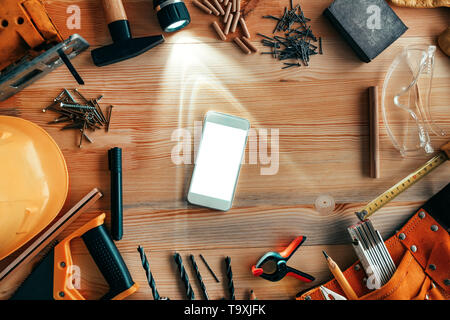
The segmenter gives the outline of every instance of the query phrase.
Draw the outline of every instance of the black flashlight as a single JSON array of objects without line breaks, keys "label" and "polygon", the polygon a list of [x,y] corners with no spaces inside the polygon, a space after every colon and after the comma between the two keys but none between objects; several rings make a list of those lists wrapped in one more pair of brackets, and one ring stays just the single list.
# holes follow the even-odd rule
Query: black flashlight
[{"label": "black flashlight", "polygon": [[164,32],[173,32],[181,29],[185,27],[190,23],[191,19],[189,13],[185,4],[182,0],[154,0],[153,7],[156,12],[159,23]]}]

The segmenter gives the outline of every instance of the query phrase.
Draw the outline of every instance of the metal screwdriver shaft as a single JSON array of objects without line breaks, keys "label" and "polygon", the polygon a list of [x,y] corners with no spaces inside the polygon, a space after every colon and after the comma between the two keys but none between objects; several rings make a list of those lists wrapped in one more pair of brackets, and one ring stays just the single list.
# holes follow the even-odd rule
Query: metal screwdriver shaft
[{"label": "metal screwdriver shaft", "polygon": [[182,259],[179,253],[175,253],[174,255],[174,259],[178,267],[178,270],[181,278],[184,284],[186,290],[186,294],[189,300],[195,300],[195,295],[189,281],[189,278],[183,264]]},{"label": "metal screwdriver shaft", "polygon": [[233,275],[231,267],[231,259],[230,257],[226,257],[225,260],[226,268],[226,272],[228,280],[227,284],[228,286],[229,291],[231,300],[235,300],[235,292],[233,280]]},{"label": "metal screwdriver shaft", "polygon": [[142,246],[139,246],[137,250],[140,254],[142,265],[146,273],[146,278],[147,276],[148,283],[152,291],[152,294],[154,298],[154,300],[160,300],[161,298],[156,288],[155,280],[154,279],[150,269],[148,261],[146,255]]},{"label": "metal screwdriver shaft", "polygon": [[206,287],[204,283],[201,275],[197,264],[193,255],[190,255],[190,259],[195,272],[197,278],[199,282],[200,287],[206,300],[209,300],[209,297],[207,292]]}]

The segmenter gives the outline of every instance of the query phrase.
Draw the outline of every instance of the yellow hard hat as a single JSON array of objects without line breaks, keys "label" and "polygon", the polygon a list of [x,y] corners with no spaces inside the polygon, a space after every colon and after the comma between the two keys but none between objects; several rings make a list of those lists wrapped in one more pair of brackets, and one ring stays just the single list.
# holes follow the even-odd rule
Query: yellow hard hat
[{"label": "yellow hard hat", "polygon": [[29,121],[16,117],[0,116],[0,260],[12,253],[43,230],[57,216],[64,204],[67,196],[69,179],[66,163],[62,153],[56,143],[45,130]]}]

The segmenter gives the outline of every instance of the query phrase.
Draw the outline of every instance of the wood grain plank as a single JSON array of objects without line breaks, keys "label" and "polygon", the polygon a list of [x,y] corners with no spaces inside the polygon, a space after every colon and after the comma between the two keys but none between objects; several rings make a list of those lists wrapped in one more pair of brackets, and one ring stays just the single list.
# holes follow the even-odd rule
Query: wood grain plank
[{"label": "wood grain plank", "polygon": [[[354,212],[426,161],[428,155],[402,159],[391,143],[380,116],[381,179],[369,179],[367,86],[381,85],[391,61],[404,46],[418,44],[435,44],[437,36],[447,25],[448,13],[445,9],[428,10],[392,7],[410,29],[370,64],[361,63],[321,14],[332,0],[300,1],[307,17],[311,17],[312,30],[323,38],[324,54],[312,57],[310,67],[282,70],[280,62],[262,54],[244,55],[232,44],[217,40],[209,24],[217,18],[205,15],[186,0],[193,21],[187,29],[173,34],[165,34],[167,42],[138,57],[103,68],[93,67],[89,51],[72,61],[87,84],[79,89],[89,98],[104,94],[101,106],[115,105],[110,132],[97,131],[91,134],[94,144],[77,148],[78,135],[74,132],[60,132],[60,127],[46,124],[55,116],[41,111],[64,87],[71,88],[76,85],[65,67],[60,68],[7,101],[0,103],[0,114],[19,116],[37,123],[50,133],[62,150],[67,162],[70,176],[69,195],[64,208],[68,209],[93,187],[99,187],[104,194],[91,212],[82,216],[60,236],[66,236],[101,212],[109,213],[109,174],[107,166],[107,150],[114,145],[124,149],[124,239],[117,244],[134,278],[142,287],[131,299],[152,299],[136,249],[140,243],[147,250],[160,294],[175,299],[185,298],[171,255],[176,250],[182,254],[197,296],[201,296],[187,258],[187,254],[204,254],[223,282],[217,285],[198,261],[212,299],[227,297],[224,281],[223,258],[231,255],[238,299],[246,298],[250,289],[254,289],[259,299],[292,299],[297,292],[308,287],[291,278],[272,283],[252,277],[249,268],[262,253],[284,247],[297,235],[304,234],[309,238],[291,261],[292,265],[317,277],[316,285],[331,277],[320,252],[323,248],[344,268],[356,259],[348,243],[346,227],[356,221]],[[171,140],[174,129],[187,129],[193,136],[195,121],[202,121],[205,112],[211,109],[248,118],[255,129],[279,129],[279,166],[276,175],[261,175],[261,169],[269,167],[260,161],[250,163],[248,145],[233,208],[227,214],[187,205],[185,195],[194,164],[175,164],[170,155],[177,142]],[[99,0],[48,0],[45,7],[65,36],[76,31],[89,41],[92,49],[111,42]],[[385,238],[393,234],[420,205],[449,182],[450,166],[446,163],[373,216],[374,224]],[[274,22],[260,17],[266,14],[279,14],[289,1],[243,0],[242,5],[253,43],[263,52],[257,32],[271,34]],[[449,103],[450,61],[438,49],[433,86],[433,110],[441,126],[450,128]],[[149,0],[124,0],[134,37],[161,33]],[[82,293],[91,298],[98,298],[107,288],[80,239],[72,245],[75,262],[83,268]],[[332,214],[322,215],[314,209],[313,202],[320,194],[330,194],[338,204]],[[66,26],[68,5],[80,5],[82,30],[68,30]],[[12,293],[32,266],[27,266],[10,282],[0,284],[0,298],[5,298]],[[449,138],[432,136],[436,148]]]}]

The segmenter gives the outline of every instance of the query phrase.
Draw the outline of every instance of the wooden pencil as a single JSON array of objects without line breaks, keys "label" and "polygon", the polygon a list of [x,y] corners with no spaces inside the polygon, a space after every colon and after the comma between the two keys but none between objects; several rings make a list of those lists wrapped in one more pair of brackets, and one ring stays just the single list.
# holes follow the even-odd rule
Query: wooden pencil
[{"label": "wooden pencil", "polygon": [[337,264],[327,255],[325,251],[322,251],[326,259],[329,268],[332,273],[337,281],[344,292],[348,300],[356,300],[359,298],[358,297],[350,285]]}]

